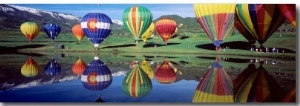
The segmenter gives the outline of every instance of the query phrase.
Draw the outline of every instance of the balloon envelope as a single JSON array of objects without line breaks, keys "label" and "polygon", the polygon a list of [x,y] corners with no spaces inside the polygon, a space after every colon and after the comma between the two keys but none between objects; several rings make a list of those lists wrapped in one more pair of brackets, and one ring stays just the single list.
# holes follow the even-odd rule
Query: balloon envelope
[{"label": "balloon envelope", "polygon": [[99,44],[103,42],[106,38],[106,37],[110,35],[111,31],[112,21],[106,14],[98,13],[88,13],[82,18],[81,22],[81,26],[84,32],[84,33],[87,37],[94,45],[94,47],[99,47]]},{"label": "balloon envelope", "polygon": [[282,13],[295,29],[296,27],[296,4],[277,4],[277,5]]},{"label": "balloon envelope", "polygon": [[152,14],[148,8],[141,6],[133,6],[125,9],[123,13],[122,19],[125,26],[133,35],[136,41],[137,40],[141,37],[141,36],[148,28],[152,22]]},{"label": "balloon envelope", "polygon": [[152,83],[148,76],[143,70],[143,69],[138,66],[135,66],[130,73],[128,73],[124,79],[122,84],[122,88],[125,94],[135,98],[142,97],[148,95],[152,88]]},{"label": "balloon envelope", "polygon": [[72,67],[72,72],[77,75],[82,75],[82,74],[86,68],[86,66],[85,62],[81,59],[79,58],[74,64]]},{"label": "balloon envelope", "polygon": [[25,23],[21,24],[20,29],[21,31],[30,42],[38,35],[40,31],[40,27],[37,23],[33,22],[23,22]]},{"label": "balloon envelope", "polygon": [[142,39],[145,43],[147,40],[152,34],[155,30],[155,26],[153,22],[152,22],[146,31],[143,33],[142,38]]},{"label": "balloon envelope", "polygon": [[81,41],[85,35],[83,31],[83,29],[82,29],[80,24],[77,24],[72,27],[72,32],[74,36],[79,40],[77,41]]},{"label": "balloon envelope", "polygon": [[165,60],[159,67],[156,71],[155,73],[155,77],[158,82],[162,84],[169,84],[176,80],[176,74],[173,68],[169,65],[168,61]]},{"label": "balloon envelope", "polygon": [[293,87],[293,88],[288,91],[282,100],[282,102],[296,102],[296,86]]},{"label": "balloon envelope", "polygon": [[228,36],[232,29],[234,25],[234,20],[235,8],[236,4],[229,4],[231,3],[225,4],[205,4],[201,3],[203,4],[194,4],[194,9],[196,16],[197,19],[201,27],[203,28],[207,35],[211,40],[213,44],[217,47],[219,47],[222,43],[224,39]]},{"label": "balloon envelope", "polygon": [[284,22],[285,18],[281,13],[279,9],[276,5],[277,4],[237,4],[236,9],[237,16],[242,23],[255,39],[262,45],[282,24]]},{"label": "balloon envelope", "polygon": [[148,74],[147,75],[151,80],[154,76],[154,71],[150,65],[148,64],[146,60],[143,60],[141,64],[140,63],[140,68],[146,73],[144,74]]},{"label": "balloon envelope", "polygon": [[256,40],[255,42],[255,39],[247,29],[241,22],[237,16],[237,14],[235,14],[235,18],[234,25],[235,27],[240,33],[241,34],[247,39],[249,44],[255,44]]},{"label": "balloon envelope", "polygon": [[44,31],[48,36],[49,38],[53,40],[56,39],[56,38],[59,34],[61,32],[61,28],[57,25],[53,23],[49,24],[46,24],[44,27]]},{"label": "balloon envelope", "polygon": [[94,60],[88,64],[85,70],[81,76],[81,81],[84,87],[89,90],[93,90],[98,91],[96,90],[101,90],[105,89],[111,85],[112,81],[112,74],[110,70],[98,57],[94,57]]},{"label": "balloon envelope", "polygon": [[26,77],[32,77],[37,76],[40,71],[40,66],[34,61],[32,57],[31,56],[21,68],[21,74]]},{"label": "balloon envelope", "polygon": [[224,102],[222,103],[229,102],[234,102],[233,95],[233,84],[231,79],[227,74],[218,61],[214,62],[210,70],[205,74],[203,78],[198,85],[194,94],[193,101],[194,102]]},{"label": "balloon envelope", "polygon": [[169,41],[168,40],[172,37],[174,32],[175,32],[176,28],[176,23],[173,19],[169,18],[164,18],[160,19],[156,22],[155,27],[156,31],[161,37],[165,43]]},{"label": "balloon envelope", "polygon": [[54,75],[58,74],[61,70],[61,68],[59,64],[58,64],[56,60],[52,59],[47,63],[47,64],[44,69],[45,74],[48,75]]}]

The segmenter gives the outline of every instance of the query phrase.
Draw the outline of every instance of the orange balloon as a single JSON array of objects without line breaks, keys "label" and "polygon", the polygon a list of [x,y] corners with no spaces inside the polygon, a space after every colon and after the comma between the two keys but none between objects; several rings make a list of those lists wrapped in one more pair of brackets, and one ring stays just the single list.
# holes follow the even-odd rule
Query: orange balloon
[{"label": "orange balloon", "polygon": [[74,64],[72,68],[72,72],[77,75],[82,75],[82,74],[86,68],[86,64],[85,63],[82,59],[78,59]]},{"label": "orange balloon", "polygon": [[77,24],[72,27],[72,32],[75,37],[80,41],[82,40],[82,39],[85,35],[82,28],[80,24]]}]

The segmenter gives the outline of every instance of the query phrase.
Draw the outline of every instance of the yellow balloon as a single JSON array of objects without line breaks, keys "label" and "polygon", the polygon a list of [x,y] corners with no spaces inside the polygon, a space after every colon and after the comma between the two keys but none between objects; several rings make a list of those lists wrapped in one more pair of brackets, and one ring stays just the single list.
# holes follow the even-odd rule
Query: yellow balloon
[{"label": "yellow balloon", "polygon": [[32,77],[36,76],[39,72],[40,71],[40,67],[32,58],[31,56],[27,61],[21,68],[21,74],[26,77]]},{"label": "yellow balloon", "polygon": [[148,76],[151,80],[154,76],[154,72],[152,68],[151,69],[150,64],[149,66],[146,60],[142,60],[144,61],[140,64],[140,66],[143,70]]},{"label": "yellow balloon", "polygon": [[143,33],[142,38],[142,39],[145,43],[147,40],[151,35],[154,31],[155,30],[155,26],[153,22],[152,22],[146,31]]},{"label": "yellow balloon", "polygon": [[21,31],[30,42],[38,35],[40,31],[40,27],[37,23],[33,22],[23,22],[25,23],[21,24],[20,29]]}]

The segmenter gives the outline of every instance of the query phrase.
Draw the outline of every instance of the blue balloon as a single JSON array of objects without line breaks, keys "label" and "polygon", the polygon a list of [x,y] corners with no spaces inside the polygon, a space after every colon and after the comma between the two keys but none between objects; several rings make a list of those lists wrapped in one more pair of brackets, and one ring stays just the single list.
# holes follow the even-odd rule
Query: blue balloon
[{"label": "blue balloon", "polygon": [[61,70],[61,69],[60,65],[55,61],[57,60],[51,59],[47,64],[44,69],[45,74],[48,75],[54,75],[58,74]]},{"label": "blue balloon", "polygon": [[97,57],[95,57],[93,61],[88,64],[85,70],[81,76],[81,81],[84,87],[89,90],[93,90],[97,91],[98,90],[102,90],[110,86],[112,82],[112,74],[109,68]]},{"label": "blue balloon", "polygon": [[81,26],[88,39],[94,44],[94,47],[98,47],[101,42],[104,41],[107,36],[110,35],[111,31],[112,21],[106,14],[98,13],[88,13],[82,18],[81,22]]},{"label": "blue balloon", "polygon": [[43,29],[44,29],[44,31],[50,39],[54,40],[59,34],[61,30],[61,28],[57,25],[52,23],[50,24],[46,24]]}]

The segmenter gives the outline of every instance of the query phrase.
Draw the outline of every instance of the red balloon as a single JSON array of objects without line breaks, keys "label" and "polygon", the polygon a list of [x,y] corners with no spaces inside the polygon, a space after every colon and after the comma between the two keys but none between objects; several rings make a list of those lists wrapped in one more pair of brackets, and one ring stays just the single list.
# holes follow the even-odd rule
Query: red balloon
[{"label": "red balloon", "polygon": [[278,6],[282,14],[284,14],[284,15],[289,22],[291,23],[294,28],[296,28],[296,5],[294,4],[279,4],[276,6]]},{"label": "red balloon", "polygon": [[161,37],[164,40],[165,44],[167,43],[170,38],[171,38],[176,29],[176,23],[173,19],[169,18],[163,18],[161,19],[160,19],[156,22],[155,27],[155,28],[157,32]]},{"label": "red balloon", "polygon": [[176,80],[176,74],[173,68],[169,65],[168,61],[164,61],[162,64],[157,70],[155,74],[156,80],[161,83],[164,84],[169,84]]}]

